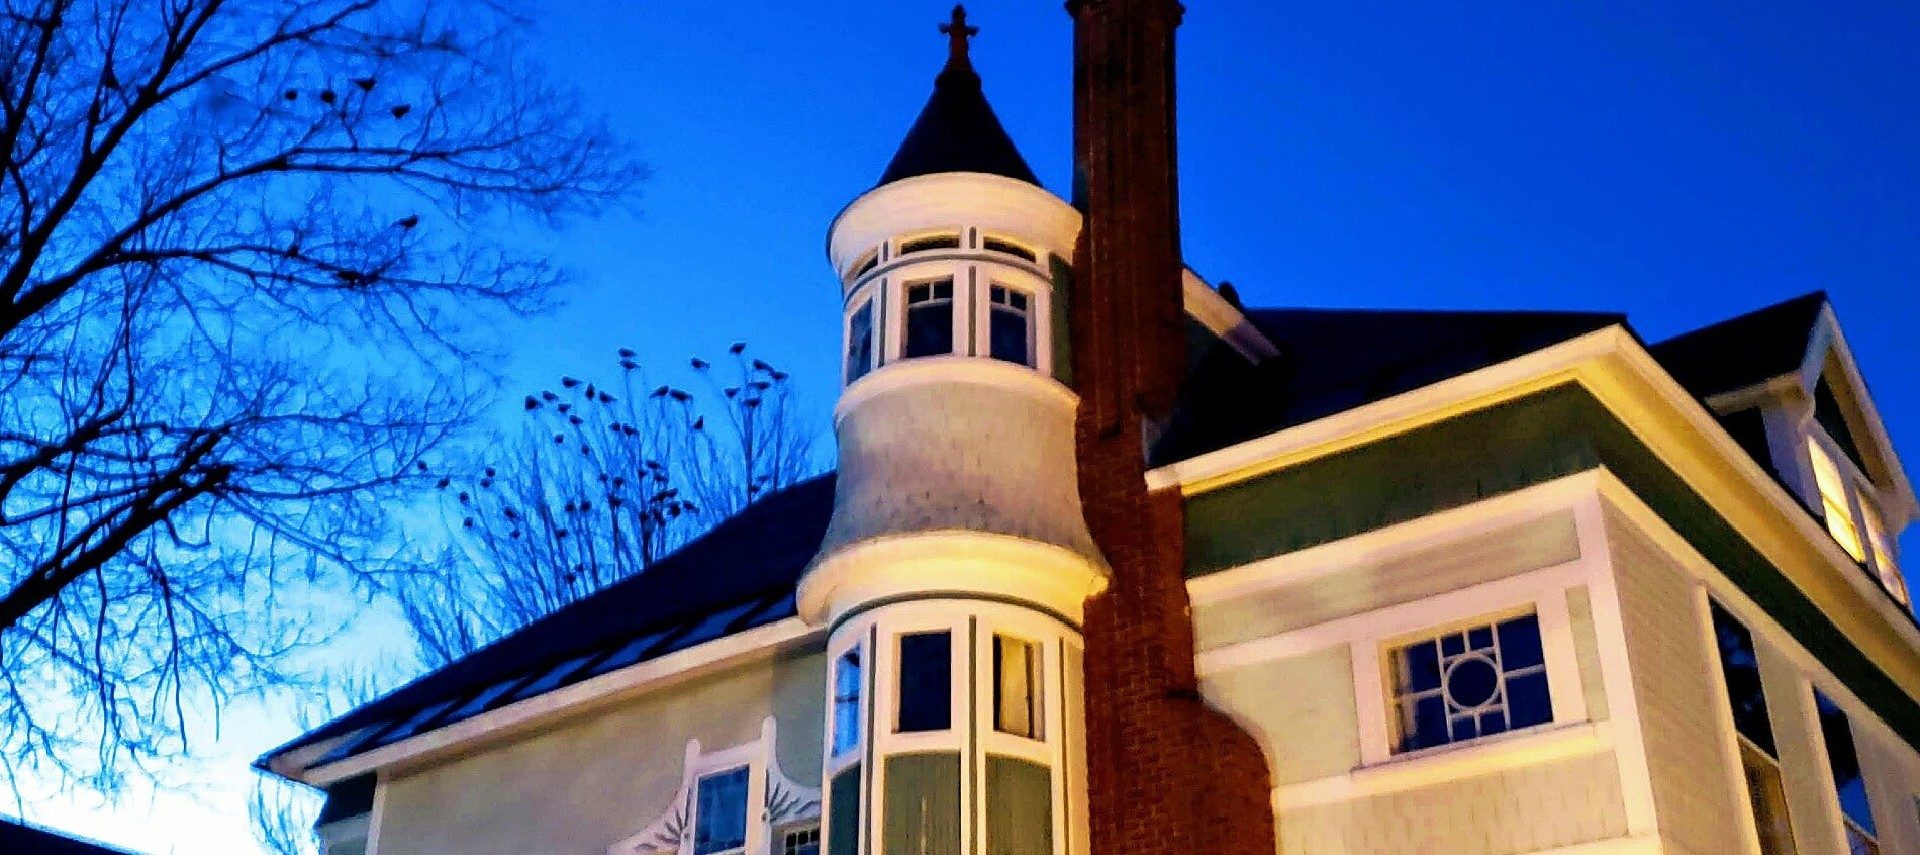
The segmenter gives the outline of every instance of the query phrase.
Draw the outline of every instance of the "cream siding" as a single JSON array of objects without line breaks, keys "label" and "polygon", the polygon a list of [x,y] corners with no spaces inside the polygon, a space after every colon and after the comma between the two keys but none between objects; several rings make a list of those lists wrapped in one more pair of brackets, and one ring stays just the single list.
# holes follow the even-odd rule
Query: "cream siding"
[{"label": "cream siding", "polygon": [[1253,735],[1266,753],[1274,784],[1280,786],[1347,773],[1360,763],[1350,647],[1343,644],[1305,655],[1238,668],[1202,679],[1201,692],[1208,702],[1228,714]]},{"label": "cream siding", "polygon": [[1590,721],[1606,721],[1610,716],[1599,653],[1590,593],[1586,587],[1568,589],[1567,596],[1569,625],[1575,647],[1576,660],[1579,667],[1582,691]]},{"label": "cream siding", "polygon": [[518,739],[486,746],[471,754],[389,779],[381,786],[384,809],[375,848],[382,855],[405,855],[458,852],[464,855],[604,855],[608,846],[641,830],[668,809],[681,785],[687,742],[697,738],[707,753],[758,740],[765,717],[776,718],[777,755],[787,776],[801,782],[819,781],[826,665],[823,652],[811,651],[745,665],[689,683],[681,683],[555,724]]},{"label": "cream siding", "polygon": [[1684,852],[1703,854],[1742,851],[1732,842],[1746,824],[1732,777],[1737,761],[1728,751],[1732,725],[1724,693],[1711,676],[1718,667],[1717,655],[1707,647],[1706,615],[1701,612],[1694,585],[1681,568],[1611,510],[1606,523],[1639,719],[1644,740],[1655,811],[1661,836]]}]

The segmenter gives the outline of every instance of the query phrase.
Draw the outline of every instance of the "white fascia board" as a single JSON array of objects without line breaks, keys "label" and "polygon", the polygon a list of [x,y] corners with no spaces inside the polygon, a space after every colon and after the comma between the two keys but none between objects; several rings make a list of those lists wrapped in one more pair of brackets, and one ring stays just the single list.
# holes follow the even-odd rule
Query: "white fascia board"
[{"label": "white fascia board", "polygon": [[1251,362],[1257,364],[1278,356],[1278,349],[1243,313],[1194,271],[1183,267],[1182,272],[1183,307],[1188,314]]},{"label": "white fascia board", "polygon": [[825,629],[810,627],[798,617],[790,618],[710,641],[504,706],[455,723],[325,765],[311,768],[274,769],[288,778],[316,786],[325,786],[376,770],[405,768],[491,740],[512,735],[563,716],[578,714],[636,694],[655,691],[721,670],[761,660],[816,642],[824,642]]},{"label": "white fascia board", "polygon": [[1872,454],[1883,462],[1889,473],[1892,488],[1908,521],[1920,515],[1920,498],[1916,498],[1912,485],[1899,458],[1866,382],[1851,352],[1832,306],[1827,304],[1818,318],[1798,377],[1809,395],[1824,372],[1827,353],[1831,351],[1836,357],[1856,408],[1869,429],[1867,440],[1873,444]]},{"label": "white fascia board", "polygon": [[1180,488],[1188,497],[1571,382],[1578,383],[1629,428],[1664,463],[1726,518],[1910,695],[1920,700],[1920,632],[1911,616],[1876,586],[1788,491],[1744,451],[1696,398],[1684,390],[1625,328],[1617,324],[1506,362],[1147,472],[1150,489]]}]

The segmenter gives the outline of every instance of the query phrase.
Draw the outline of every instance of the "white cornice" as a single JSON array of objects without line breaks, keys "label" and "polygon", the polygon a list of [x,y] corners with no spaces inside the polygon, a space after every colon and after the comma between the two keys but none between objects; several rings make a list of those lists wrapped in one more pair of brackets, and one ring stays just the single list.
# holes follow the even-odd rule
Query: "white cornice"
[{"label": "white cornice", "polygon": [[1911,616],[1867,578],[1813,517],[1726,432],[1700,402],[1684,390],[1623,327],[1615,325],[1522,357],[1148,472],[1152,489],[1178,488],[1192,496],[1571,382],[1579,384],[1625,424],[1654,454],[1704,498],[1915,699],[1920,699],[1920,633]]},{"label": "white cornice", "polygon": [[1183,268],[1182,277],[1184,308],[1189,315],[1231,346],[1250,362],[1259,363],[1277,356],[1279,351],[1270,340],[1235,306],[1190,268]]}]

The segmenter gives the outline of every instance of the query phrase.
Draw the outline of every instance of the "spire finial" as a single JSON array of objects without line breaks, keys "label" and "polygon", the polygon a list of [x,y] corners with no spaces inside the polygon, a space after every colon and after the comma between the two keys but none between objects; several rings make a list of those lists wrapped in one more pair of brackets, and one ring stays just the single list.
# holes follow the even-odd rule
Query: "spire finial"
[{"label": "spire finial", "polygon": [[966,12],[963,4],[956,4],[952,10],[950,22],[939,25],[939,31],[949,37],[950,53],[950,63],[968,63],[969,39],[980,31],[978,27],[967,25]]}]

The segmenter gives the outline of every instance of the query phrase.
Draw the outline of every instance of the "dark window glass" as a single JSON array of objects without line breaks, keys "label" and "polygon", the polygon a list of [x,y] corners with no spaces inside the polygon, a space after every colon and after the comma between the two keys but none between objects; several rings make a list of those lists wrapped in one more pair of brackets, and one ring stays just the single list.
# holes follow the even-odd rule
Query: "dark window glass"
[{"label": "dark window glass", "polygon": [[989,236],[984,239],[982,245],[985,250],[1017,257],[1029,262],[1037,262],[1037,256],[1033,251],[1010,241]]},{"label": "dark window glass", "polygon": [[953,283],[951,278],[908,285],[906,291],[906,332],[903,347],[904,356],[908,358],[949,354],[953,352]]},{"label": "dark window glass", "polygon": [[1400,719],[1400,751],[1410,751],[1478,738],[1552,722],[1552,709],[1537,617],[1527,615],[1451,633],[1400,648],[1394,654],[1395,701]]},{"label": "dark window glass", "polygon": [[873,302],[865,299],[849,318],[847,334],[845,374],[847,383],[855,381],[873,369]]},{"label": "dark window glass", "polygon": [[1877,835],[1860,762],[1847,715],[1826,695],[1816,690],[1815,695],[1819,721],[1839,804],[1853,828],[1848,829],[1850,837],[1858,833],[1872,837]]},{"label": "dark window glass", "polygon": [[837,660],[834,675],[832,757],[843,756],[858,746],[860,739],[862,688],[862,663],[860,647],[855,647],[844,654]]},{"label": "dark window glass", "polygon": [[740,849],[745,846],[748,778],[748,767],[739,768],[701,778],[697,783],[694,855],[710,855]]},{"label": "dark window glass", "polygon": [[943,730],[951,726],[951,635],[946,632],[906,634],[899,641],[899,673],[898,732],[913,732]]},{"label": "dark window glass", "polygon": [[818,827],[801,830],[789,831],[783,835],[782,842],[781,855],[820,855],[820,831]]},{"label": "dark window glass", "polygon": [[901,255],[918,252],[943,249],[957,249],[960,245],[960,240],[958,234],[941,234],[912,239],[904,242],[899,246]]},{"label": "dark window glass", "polygon": [[1712,620],[1721,665],[1727,686],[1731,711],[1737,731],[1777,762],[1778,756],[1763,690],[1758,660],[1750,631],[1717,603],[1711,603]]},{"label": "dark window glass", "polygon": [[857,855],[861,828],[861,767],[856,763],[834,776],[829,785],[829,819],[827,849],[829,855]]},{"label": "dark window glass", "polygon": [[1032,352],[1033,326],[1030,296],[1024,292],[994,284],[990,289],[990,355],[996,359],[1027,365],[1033,365]]},{"label": "dark window glass", "polygon": [[877,267],[878,261],[878,252],[876,251],[867,255],[861,263],[856,266],[855,278],[861,276]]}]

